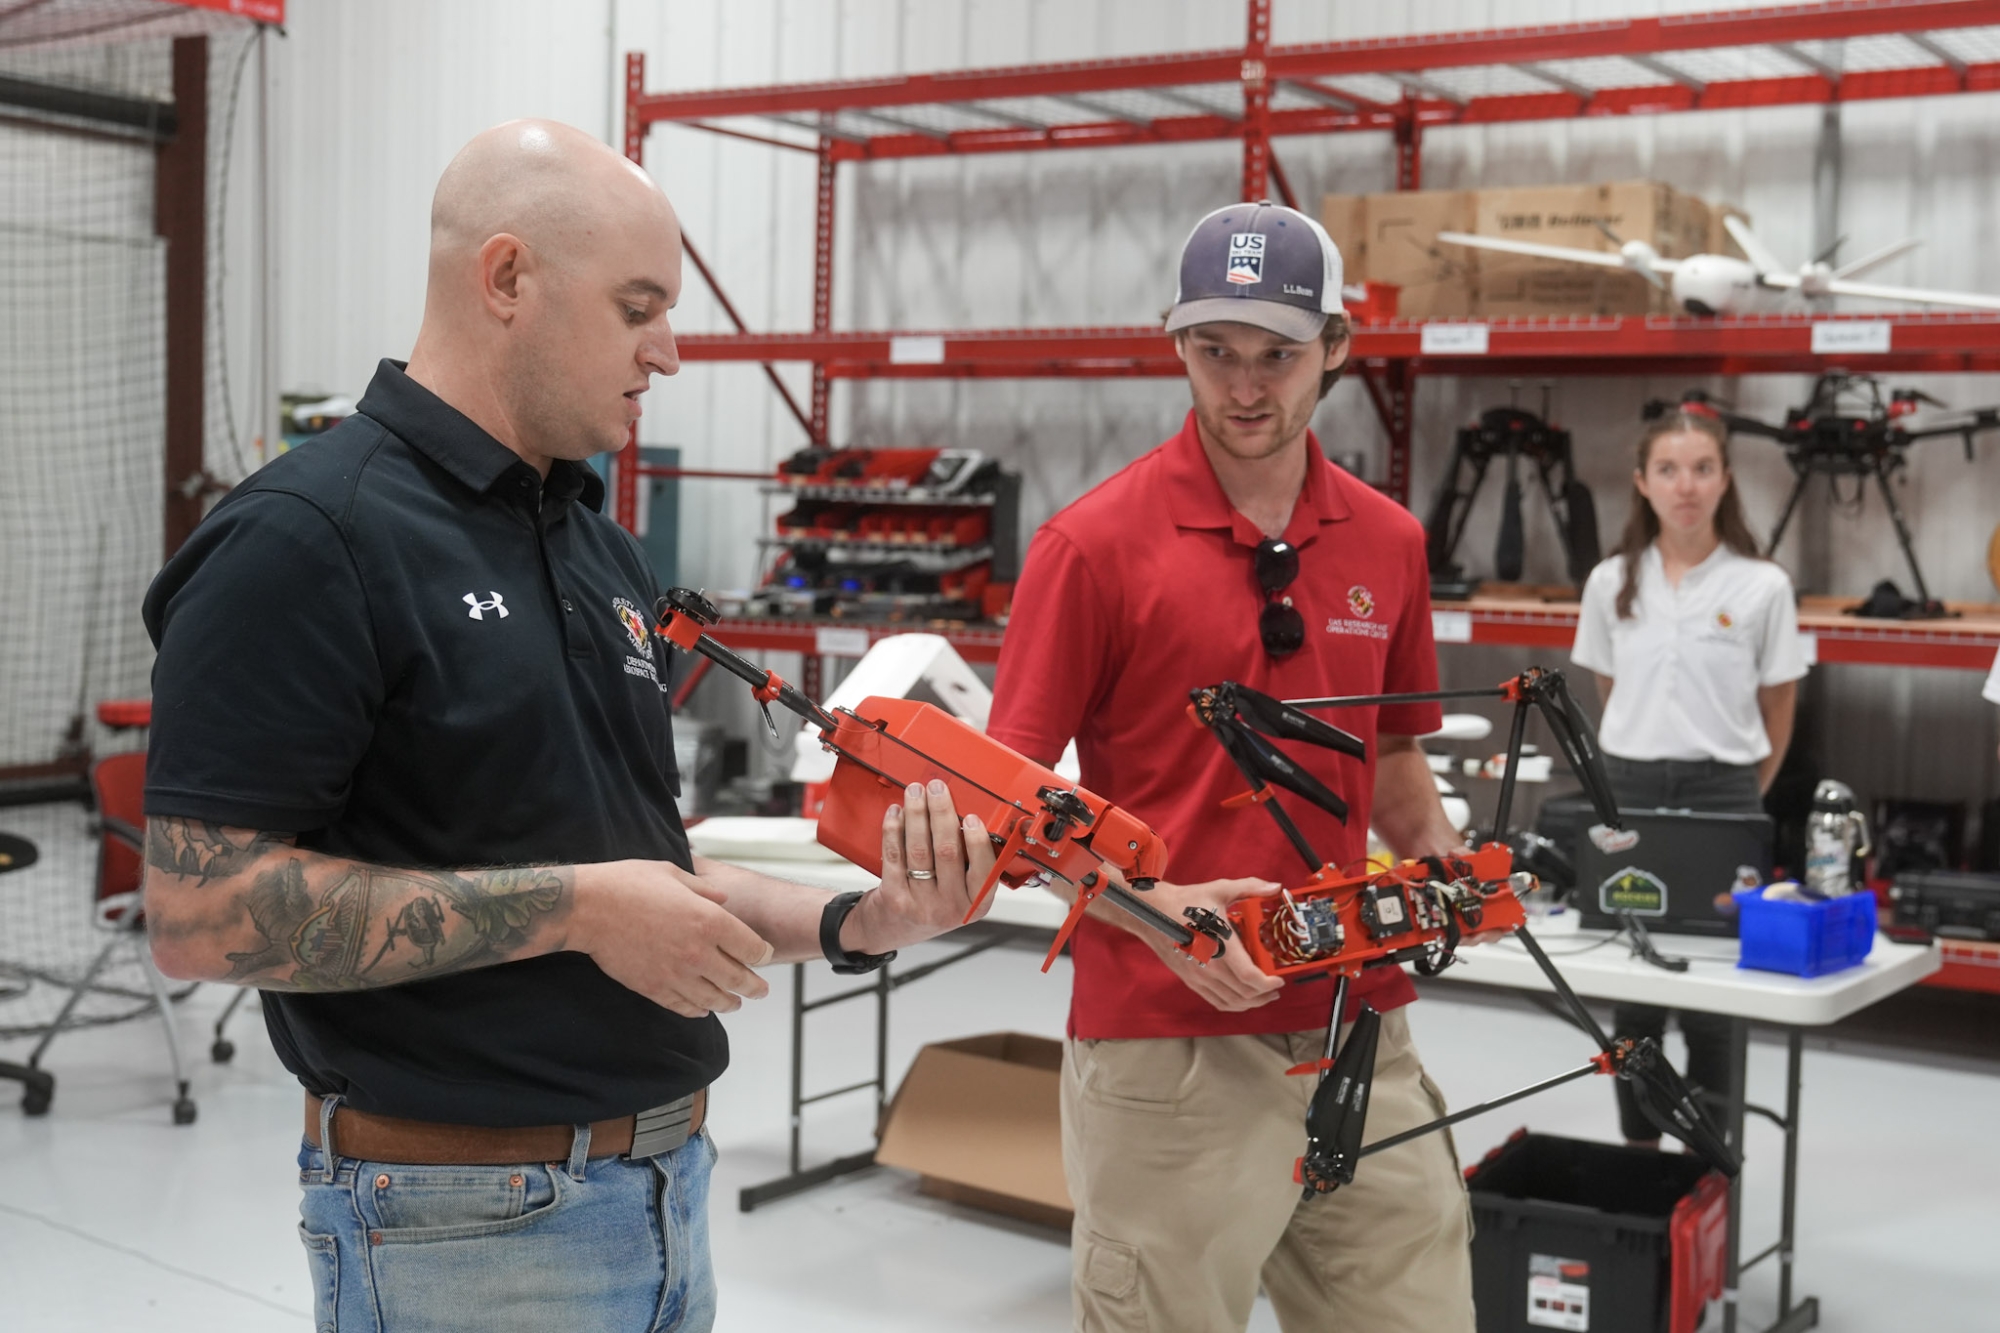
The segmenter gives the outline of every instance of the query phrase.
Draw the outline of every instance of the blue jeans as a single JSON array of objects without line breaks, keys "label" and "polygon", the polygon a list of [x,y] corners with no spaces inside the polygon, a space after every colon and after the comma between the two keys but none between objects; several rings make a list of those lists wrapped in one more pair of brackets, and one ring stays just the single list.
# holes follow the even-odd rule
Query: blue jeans
[{"label": "blue jeans", "polygon": [[397,1165],[336,1158],[330,1175],[324,1153],[304,1143],[300,1151],[301,1235],[311,1272],[316,1333],[543,1333],[564,1328],[609,1333],[707,1333],[715,1317],[715,1290],[709,1250],[707,1207],[714,1148],[705,1131],[672,1152],[637,1162],[614,1156],[585,1161],[586,1146],[566,1163],[489,1166]]}]

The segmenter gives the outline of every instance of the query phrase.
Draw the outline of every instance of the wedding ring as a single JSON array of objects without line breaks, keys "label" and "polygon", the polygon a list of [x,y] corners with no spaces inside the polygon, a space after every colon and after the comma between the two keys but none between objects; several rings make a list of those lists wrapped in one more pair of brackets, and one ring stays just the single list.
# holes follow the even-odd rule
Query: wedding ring
[{"label": "wedding ring", "polygon": [[926,870],[910,869],[906,873],[907,878],[915,880],[933,881],[936,877],[933,871]]}]

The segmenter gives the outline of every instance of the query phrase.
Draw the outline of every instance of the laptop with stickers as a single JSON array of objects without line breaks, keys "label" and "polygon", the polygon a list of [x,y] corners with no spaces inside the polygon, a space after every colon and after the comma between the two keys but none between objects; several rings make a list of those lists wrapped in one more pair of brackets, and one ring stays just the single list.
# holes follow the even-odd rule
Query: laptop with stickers
[{"label": "laptop with stickers", "polygon": [[1649,809],[1620,811],[1627,828],[1638,840],[1619,851],[1605,851],[1587,835],[1577,838],[1573,903],[1585,928],[1614,929],[1622,925],[1618,913],[1631,913],[1653,933],[1733,937],[1737,932],[1735,905],[1729,894],[1752,874],[1758,884],[1768,883],[1772,874],[1774,826],[1769,816]]}]

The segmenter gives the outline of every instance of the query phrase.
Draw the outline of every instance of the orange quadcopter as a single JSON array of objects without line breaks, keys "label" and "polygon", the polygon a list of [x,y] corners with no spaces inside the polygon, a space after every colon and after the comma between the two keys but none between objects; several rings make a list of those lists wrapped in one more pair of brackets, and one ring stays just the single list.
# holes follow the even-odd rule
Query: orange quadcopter
[{"label": "orange quadcopter", "polygon": [[[1308,1197],[1353,1181],[1358,1159],[1580,1077],[1601,1073],[1627,1080],[1647,1118],[1733,1177],[1741,1162],[1652,1038],[1614,1040],[1603,1031],[1529,932],[1518,892],[1535,886],[1504,842],[1528,714],[1538,708],[1604,824],[1620,826],[1594,735],[1558,672],[1534,668],[1491,689],[1283,701],[1231,681],[1192,691],[1190,714],[1214,734],[1250,786],[1226,805],[1262,805],[1304,861],[1309,875],[1274,898],[1238,899],[1222,914],[1190,906],[1177,921],[1143,896],[1165,872],[1169,849],[1143,821],[929,704],[871,696],[852,709],[824,709],[781,678],[734,653],[705,632],[721,615],[700,593],[677,587],[658,600],[659,633],[684,651],[698,653],[750,685],[760,705],[779,704],[814,726],[837,760],[816,834],[823,845],[875,874],[881,871],[879,829],[909,784],[943,780],[959,813],[976,815],[990,832],[997,860],[975,891],[967,922],[999,884],[1061,879],[1075,898],[1043,966],[1047,970],[1092,902],[1100,899],[1127,912],[1199,963],[1212,961],[1235,939],[1261,971],[1294,982],[1335,979],[1326,1056],[1289,1072],[1319,1075],[1297,1175]],[[1517,936],[1598,1052],[1584,1066],[1362,1147],[1381,1015],[1364,1002],[1345,1042],[1337,1038],[1352,979],[1368,968],[1410,963],[1430,976],[1450,966],[1464,940],[1505,933]],[[1346,821],[1343,799],[1272,743],[1282,739],[1365,758],[1364,742],[1303,710],[1472,698],[1502,698],[1516,705],[1492,838],[1471,855],[1407,861],[1383,871],[1345,876],[1319,856],[1275,798],[1278,787]]]}]

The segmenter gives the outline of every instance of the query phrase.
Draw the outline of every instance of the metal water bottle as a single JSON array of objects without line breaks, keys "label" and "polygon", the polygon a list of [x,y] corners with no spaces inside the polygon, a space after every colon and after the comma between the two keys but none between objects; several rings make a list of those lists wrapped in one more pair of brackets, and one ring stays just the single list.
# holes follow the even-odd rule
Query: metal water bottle
[{"label": "metal water bottle", "polygon": [[1854,857],[1867,855],[1872,849],[1865,817],[1856,807],[1854,793],[1844,783],[1828,779],[1818,783],[1806,831],[1806,866],[1801,888],[1811,897],[1819,898],[1841,897],[1852,892],[1851,868]]}]

